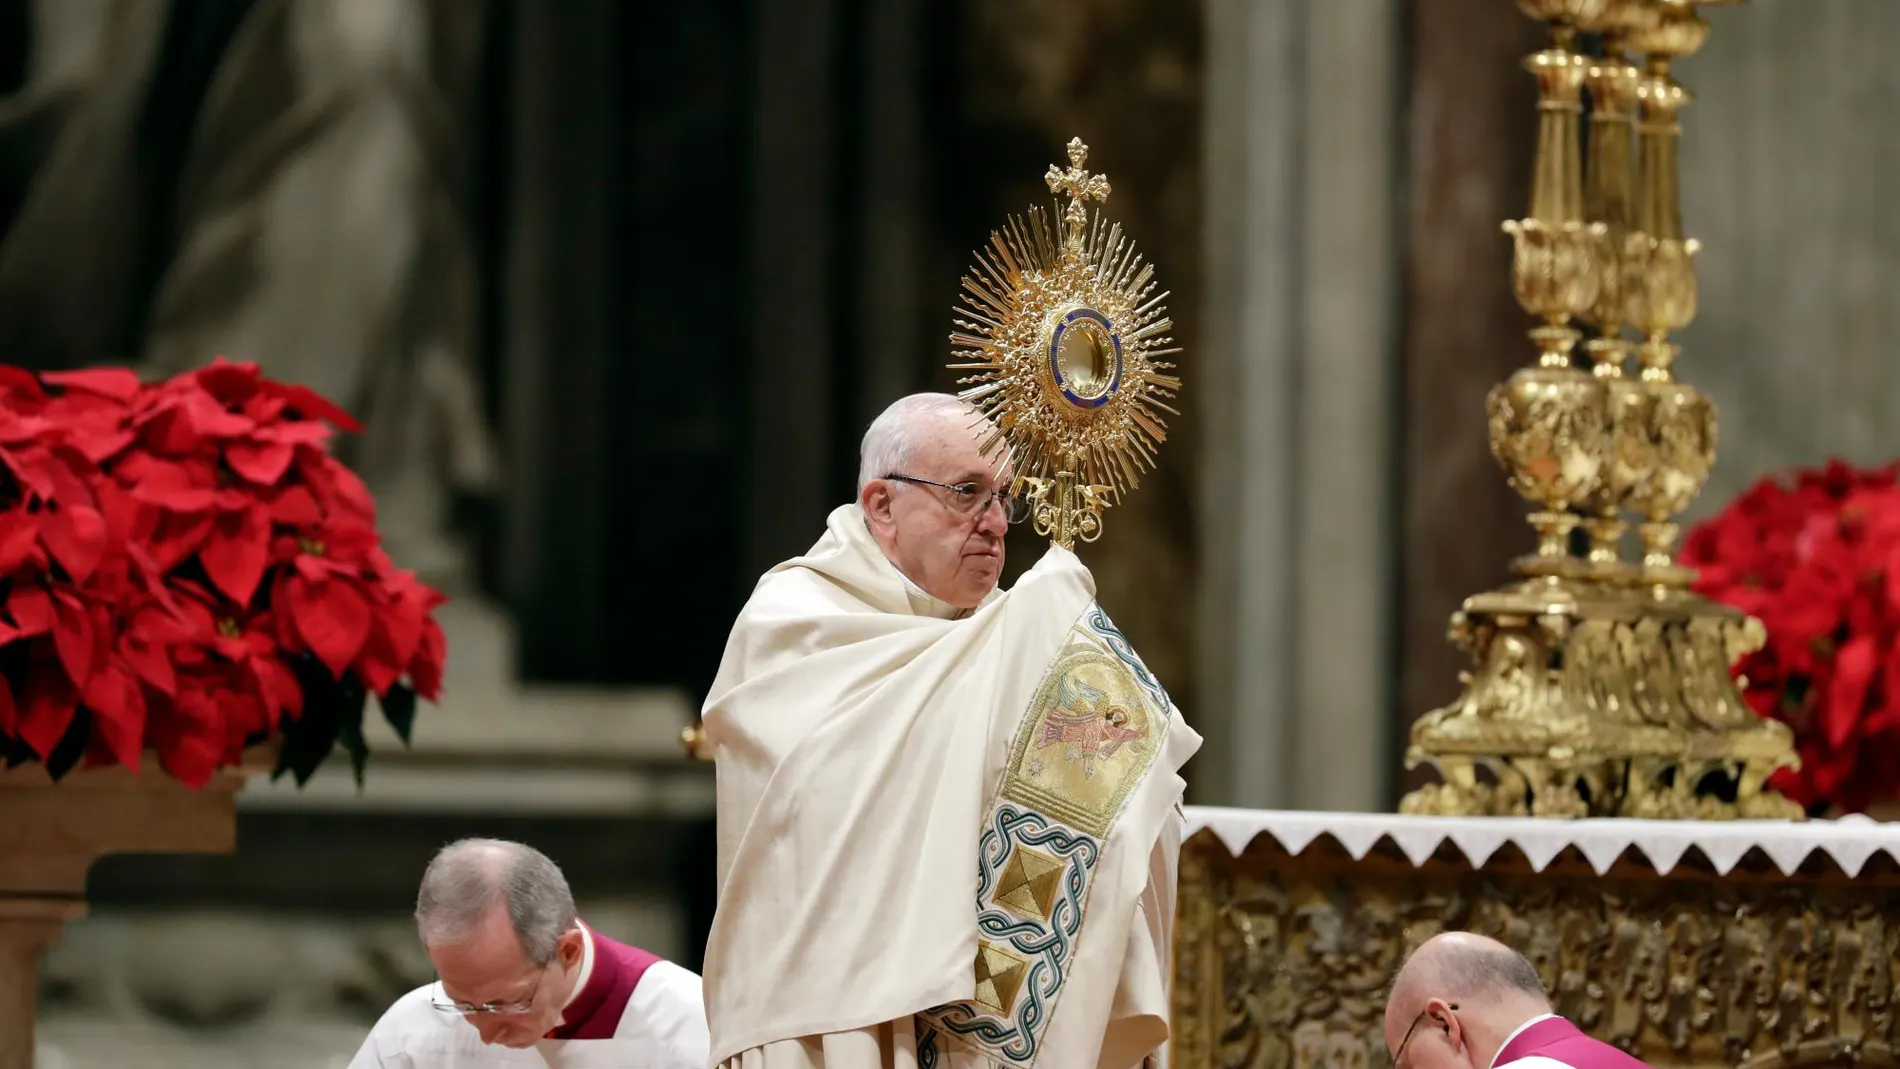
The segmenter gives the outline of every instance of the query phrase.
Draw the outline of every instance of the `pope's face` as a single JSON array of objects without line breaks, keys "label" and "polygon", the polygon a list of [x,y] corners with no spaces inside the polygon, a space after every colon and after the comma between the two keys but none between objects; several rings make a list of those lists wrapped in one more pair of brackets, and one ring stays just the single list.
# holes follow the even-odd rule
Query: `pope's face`
[{"label": "pope's face", "polygon": [[958,608],[973,609],[998,585],[1004,560],[1004,540],[1008,525],[1001,502],[994,499],[993,492],[1008,489],[1010,475],[1000,458],[986,459],[971,423],[975,415],[934,417],[916,428],[905,471],[893,473],[907,478],[871,480],[859,496],[876,539],[894,565],[925,593]]},{"label": "pope's face", "polygon": [[504,910],[496,910],[490,920],[498,918],[500,923],[486,922],[468,938],[453,944],[430,945],[426,949],[441,982],[442,992],[451,1002],[465,1006],[495,1008],[464,1015],[486,1044],[515,1048],[530,1047],[558,1024],[584,952],[580,931],[564,933],[548,966],[537,967],[527,960]]}]

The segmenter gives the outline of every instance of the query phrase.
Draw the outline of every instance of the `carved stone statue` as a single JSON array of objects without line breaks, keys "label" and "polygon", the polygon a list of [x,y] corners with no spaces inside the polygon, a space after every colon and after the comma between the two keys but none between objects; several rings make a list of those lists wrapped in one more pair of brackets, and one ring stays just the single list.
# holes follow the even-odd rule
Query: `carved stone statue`
[{"label": "carved stone statue", "polygon": [[218,356],[258,362],[271,375],[310,386],[356,414],[367,430],[338,444],[377,496],[386,546],[396,561],[449,588],[465,588],[466,562],[446,523],[451,493],[491,493],[498,468],[475,371],[477,267],[466,220],[467,136],[488,5],[461,0],[36,0],[32,8],[31,67],[25,88],[0,103],[0,360],[43,368],[132,362],[157,375],[185,370]]}]

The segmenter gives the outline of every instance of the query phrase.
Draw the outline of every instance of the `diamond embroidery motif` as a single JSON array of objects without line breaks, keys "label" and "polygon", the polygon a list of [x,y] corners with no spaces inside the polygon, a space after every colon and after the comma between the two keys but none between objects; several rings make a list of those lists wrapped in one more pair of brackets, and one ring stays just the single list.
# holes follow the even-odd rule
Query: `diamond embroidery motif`
[{"label": "diamond embroidery motif", "polygon": [[1066,865],[1048,853],[1018,844],[1005,865],[991,899],[994,904],[1027,918],[1048,921],[1053,902],[1059,890]]},{"label": "diamond embroidery motif", "polygon": [[981,940],[975,965],[976,989],[974,1002],[988,1012],[1006,1018],[1012,1014],[1016,997],[1024,981],[1028,963],[1026,959],[1004,948]]}]

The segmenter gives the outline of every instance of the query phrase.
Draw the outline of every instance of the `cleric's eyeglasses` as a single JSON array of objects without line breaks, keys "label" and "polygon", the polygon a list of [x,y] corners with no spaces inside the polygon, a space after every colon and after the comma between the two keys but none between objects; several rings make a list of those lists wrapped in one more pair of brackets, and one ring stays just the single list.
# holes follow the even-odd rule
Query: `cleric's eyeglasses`
[{"label": "cleric's eyeglasses", "polygon": [[[432,1004],[436,1010],[466,1017],[480,1015],[503,1016],[520,1016],[532,1012],[534,999],[538,994],[539,985],[547,971],[544,967],[537,975],[534,985],[525,999],[515,1002],[473,1004],[459,1001],[431,998]],[[438,974],[436,986],[440,987],[440,979]]]},{"label": "cleric's eyeglasses", "polygon": [[[1402,1039],[1401,1043],[1392,1056],[1391,1063],[1393,1069],[1399,1069],[1403,1055],[1419,1025],[1426,1019],[1428,1011],[1422,1011],[1414,1020]],[[1458,1010],[1458,1004],[1448,1004],[1447,1009],[1454,1012]]]},{"label": "cleric's eyeglasses", "polygon": [[950,492],[951,498],[945,504],[956,515],[972,520],[984,515],[993,503],[1001,507],[1006,523],[1015,525],[1028,517],[1029,505],[1027,501],[1002,489],[994,489],[986,492],[976,483],[949,484],[902,474],[888,474],[885,479],[939,488]]}]

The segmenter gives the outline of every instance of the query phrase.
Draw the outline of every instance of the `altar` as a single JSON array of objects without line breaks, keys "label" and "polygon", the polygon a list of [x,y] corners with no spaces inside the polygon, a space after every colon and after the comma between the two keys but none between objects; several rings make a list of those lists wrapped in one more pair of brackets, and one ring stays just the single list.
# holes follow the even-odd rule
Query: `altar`
[{"label": "altar", "polygon": [[[1900,827],[1864,818],[1800,819],[1862,802],[1797,790],[1802,767],[1858,758],[1854,734],[1817,738],[1814,679],[1855,631],[1845,619],[1813,636],[1771,631],[1747,598],[1780,583],[1756,567],[1737,569],[1747,611],[1701,570],[1712,563],[1683,538],[1680,523],[1716,464],[1715,402],[1684,379],[1678,335],[1697,317],[1697,241],[1685,235],[1677,158],[1684,111],[1696,97],[1674,71],[1708,39],[1707,0],[1518,0],[1517,9],[1546,24],[1549,45],[1522,59],[1537,84],[1537,137],[1528,210],[1502,227],[1512,240],[1512,294],[1530,317],[1537,356],[1485,395],[1486,437],[1511,486],[1529,503],[1537,550],[1511,561],[1512,583],[1468,596],[1450,619],[1449,636],[1470,658],[1459,695],[1411,722],[1404,764],[1437,772],[1391,815],[1190,808],[1177,897],[1173,1054],[1180,1069],[1367,1069],[1391,1065],[1382,1029],[1386,991],[1410,950],[1446,929],[1487,934],[1522,952],[1537,968],[1558,1014],[1656,1067],[1893,1065],[1900,1042],[1895,961],[1900,925]],[[1851,694],[1832,712],[1850,728],[1872,705]],[[1860,642],[1885,654],[1893,640],[1883,631]]]},{"label": "altar", "polygon": [[1861,817],[1809,822],[1455,817],[1187,808],[1176,935],[1173,1062],[1180,1069],[1367,1069],[1389,1064],[1381,1029],[1385,992],[1408,951],[1441,930],[1469,930],[1492,936],[1523,952],[1537,967],[1558,1011],[1589,1033],[1658,1066],[1893,1065],[1900,1038],[1894,958],[1900,923],[1900,828]]}]

